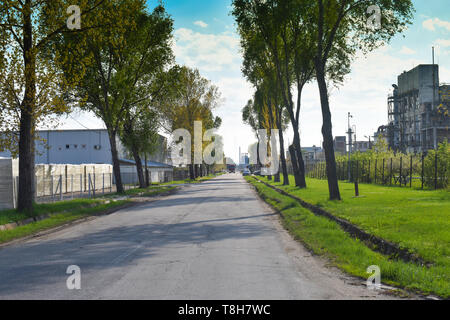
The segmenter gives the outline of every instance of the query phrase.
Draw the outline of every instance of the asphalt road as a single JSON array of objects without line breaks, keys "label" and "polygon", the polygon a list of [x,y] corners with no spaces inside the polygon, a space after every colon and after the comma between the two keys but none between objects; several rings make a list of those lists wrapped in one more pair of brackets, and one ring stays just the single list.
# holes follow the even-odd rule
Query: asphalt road
[{"label": "asphalt road", "polygon": [[[259,199],[254,190],[238,175],[230,174],[203,183],[187,186],[174,195],[86,222],[37,238],[0,249],[0,299],[216,299],[386,299],[390,297],[367,289],[360,280],[344,275],[337,270],[326,266],[326,262],[312,255],[300,244],[292,239],[281,226],[277,215]],[[69,265],[78,265],[81,270],[81,290],[69,290],[66,285],[67,277],[66,270]]]}]

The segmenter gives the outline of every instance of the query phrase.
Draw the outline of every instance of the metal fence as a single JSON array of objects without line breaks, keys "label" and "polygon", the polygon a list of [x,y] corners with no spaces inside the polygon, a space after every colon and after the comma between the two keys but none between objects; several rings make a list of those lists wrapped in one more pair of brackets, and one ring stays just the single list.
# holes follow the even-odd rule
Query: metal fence
[{"label": "metal fence", "polygon": [[[355,182],[355,180],[364,183],[414,188],[429,189],[439,189],[448,188],[449,184],[450,164],[447,158],[440,158],[437,153],[433,158],[422,156],[405,156],[394,158],[385,158],[365,160],[338,161],[336,165],[338,180]],[[327,179],[326,166],[326,162],[320,162],[316,163],[306,163],[306,175],[311,178],[322,179]]]},{"label": "metal fence", "polygon": [[[58,201],[69,200],[79,198],[92,198],[117,192],[116,186],[114,177],[112,173],[102,173],[98,174],[92,173],[85,174],[81,174],[65,175],[35,176],[35,198],[37,203],[46,203]],[[136,173],[121,173],[124,189],[127,190],[138,188],[139,182]],[[16,192],[14,196],[16,199],[18,191],[19,179],[17,175],[13,180],[13,187]]]}]

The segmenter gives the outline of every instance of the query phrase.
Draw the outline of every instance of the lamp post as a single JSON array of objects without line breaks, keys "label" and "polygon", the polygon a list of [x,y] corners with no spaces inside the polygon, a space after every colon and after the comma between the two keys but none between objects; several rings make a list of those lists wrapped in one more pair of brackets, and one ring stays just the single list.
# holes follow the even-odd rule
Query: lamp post
[{"label": "lamp post", "polygon": [[348,147],[349,145],[348,154],[348,180],[351,181],[351,162],[352,144],[352,139],[353,131],[350,123],[350,119],[353,118],[353,117],[349,111],[348,113],[348,132],[347,132],[349,140]]},{"label": "lamp post", "polygon": [[373,148],[372,147],[371,136],[370,135],[368,136],[364,136],[365,138],[369,140],[369,150]]}]

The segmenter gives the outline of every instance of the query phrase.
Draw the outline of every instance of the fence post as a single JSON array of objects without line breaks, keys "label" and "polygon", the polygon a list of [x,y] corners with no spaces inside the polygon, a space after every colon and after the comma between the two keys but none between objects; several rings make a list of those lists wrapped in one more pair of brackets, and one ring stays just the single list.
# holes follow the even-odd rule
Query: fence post
[{"label": "fence post", "polygon": [[50,179],[50,184],[51,194],[52,202],[54,202],[54,197],[53,182],[53,177],[54,176],[50,175],[51,181]]},{"label": "fence post", "polygon": [[378,163],[378,159],[376,159],[375,162],[375,170],[374,175],[375,173],[374,179],[374,183],[377,184],[377,175]]},{"label": "fence post", "polygon": [[425,155],[426,154],[422,153],[422,157],[421,159],[422,163],[421,164],[422,168],[421,177],[421,182],[422,186],[421,187],[423,191],[424,187],[424,163]]},{"label": "fence post", "polygon": [[413,166],[413,157],[411,154],[410,163],[410,188],[412,188],[412,182]]},{"label": "fence post", "polygon": [[95,199],[96,193],[96,174],[94,171],[93,176],[93,196]]},{"label": "fence post", "polygon": [[60,189],[59,187],[60,195],[59,193],[60,199],[61,202],[63,200],[62,189],[62,181],[63,183],[62,175],[60,175],[59,179],[60,181],[59,180]]},{"label": "fence post", "polygon": [[88,177],[88,195],[90,199],[91,197],[91,175],[89,172]]},{"label": "fence post", "polygon": [[435,190],[439,189],[438,188],[438,181],[437,183],[438,179],[438,154],[436,149],[435,154]]},{"label": "fence post", "polygon": [[390,185],[392,186],[393,169],[393,160],[391,157],[390,162]]},{"label": "fence post", "polygon": [[400,187],[402,187],[402,175],[403,171],[402,173],[403,169],[402,171],[403,167],[402,169],[403,163],[403,157],[401,157],[400,160],[400,175],[399,177]]},{"label": "fence post", "polygon": [[361,179],[362,177],[362,182],[364,182],[363,177],[364,179],[365,165],[365,160],[363,160],[361,174],[362,172],[362,176]]}]

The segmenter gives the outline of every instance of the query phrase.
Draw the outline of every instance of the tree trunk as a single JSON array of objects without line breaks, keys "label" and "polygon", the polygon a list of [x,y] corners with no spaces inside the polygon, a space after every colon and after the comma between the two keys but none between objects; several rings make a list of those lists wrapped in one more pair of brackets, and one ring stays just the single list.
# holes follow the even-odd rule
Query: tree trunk
[{"label": "tree trunk", "polygon": [[298,166],[299,182],[299,183],[298,187],[302,188],[306,188],[307,187],[306,183],[305,174],[305,166],[301,149],[300,138],[298,123],[294,129],[294,144]]},{"label": "tree trunk", "polygon": [[325,152],[326,164],[326,169],[328,181],[330,200],[341,200],[336,169],[336,164],[333,141],[332,128],[331,114],[329,106],[328,92],[325,78],[324,67],[319,58],[315,58],[315,66],[318,85],[320,94],[323,123],[322,131],[324,142],[323,144]]},{"label": "tree trunk", "polygon": [[[279,130],[279,134],[280,152],[281,161],[283,176],[283,185],[289,185],[289,176],[287,170],[286,159],[284,145],[284,138],[282,130]],[[279,126],[281,129],[281,121],[279,121]]]},{"label": "tree trunk", "polygon": [[289,146],[289,150],[291,159],[291,163],[293,168],[294,176],[295,183],[297,187],[300,187],[301,183],[300,180],[300,176],[299,172],[298,163],[296,152],[294,145],[290,145],[292,146]]},{"label": "tree trunk", "polygon": [[278,171],[274,176],[274,181],[275,183],[279,183],[281,182],[280,171]]},{"label": "tree trunk", "polygon": [[257,151],[256,149],[257,155],[257,162],[256,167],[257,169],[255,170],[260,170],[261,168],[261,162],[259,152],[260,146],[259,137],[256,138],[258,138],[257,147]]},{"label": "tree trunk", "polygon": [[145,160],[144,159],[145,163],[145,181],[146,187],[149,187],[150,185],[149,173],[148,168],[148,164],[147,155],[145,152],[144,156]]},{"label": "tree trunk", "polygon": [[35,102],[36,87],[35,76],[35,55],[33,51],[32,26],[31,15],[31,1],[27,0],[25,5],[26,9],[23,14],[24,15],[23,40],[23,55],[25,70],[25,93],[21,108],[19,148],[19,172],[18,211],[32,213],[33,211],[35,174],[33,149],[33,113]]},{"label": "tree trunk", "polygon": [[111,148],[112,159],[113,165],[113,171],[116,184],[116,187],[117,193],[124,193],[123,183],[122,182],[120,168],[120,164],[119,160],[118,155],[116,140],[116,134],[115,130],[108,128],[107,127]]},{"label": "tree trunk", "polygon": [[32,153],[32,123],[31,117],[27,111],[23,110],[21,113],[20,128],[19,153],[19,180],[18,203],[17,211],[26,212],[30,214],[33,212],[33,206],[34,164]]},{"label": "tree trunk", "polygon": [[190,179],[193,180],[195,180],[194,165],[192,164],[190,164],[188,165],[189,169]]},{"label": "tree trunk", "polygon": [[145,181],[143,169],[141,157],[140,158],[139,152],[137,152],[136,148],[133,147],[133,151],[132,149],[134,159],[136,164],[136,168],[139,182],[139,186],[141,189],[145,189],[146,187],[146,183]]}]

